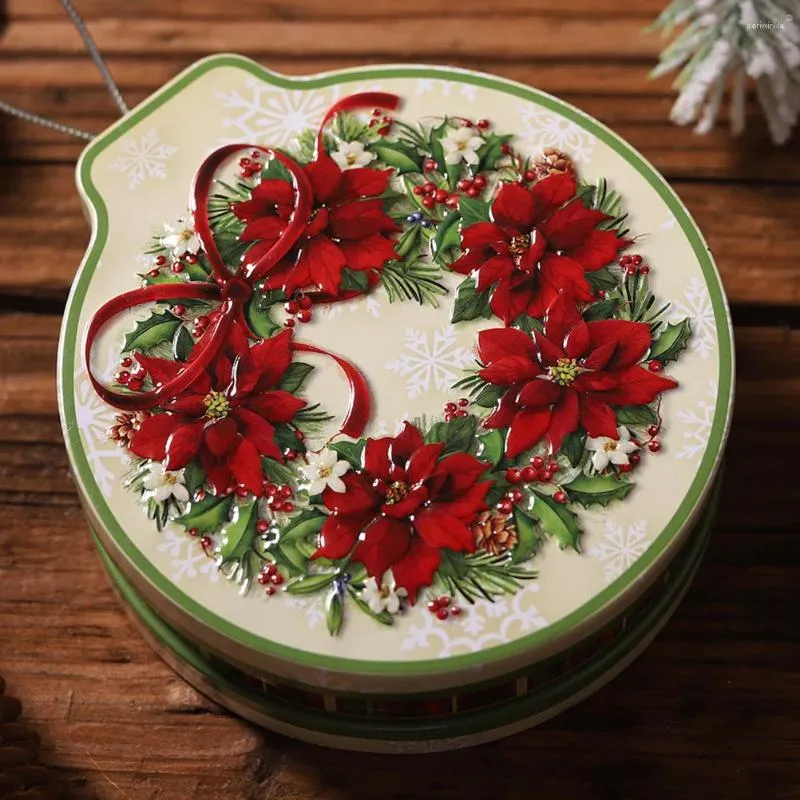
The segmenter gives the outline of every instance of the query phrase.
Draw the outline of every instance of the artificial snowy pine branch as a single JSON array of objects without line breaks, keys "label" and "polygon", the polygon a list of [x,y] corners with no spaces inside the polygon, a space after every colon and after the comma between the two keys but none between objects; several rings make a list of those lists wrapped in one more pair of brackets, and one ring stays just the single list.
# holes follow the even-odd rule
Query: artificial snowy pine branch
[{"label": "artificial snowy pine branch", "polygon": [[680,93],[671,113],[671,120],[680,125],[696,123],[695,131],[706,134],[714,125],[729,77],[731,82],[730,120],[733,134],[741,134],[745,123],[745,93],[748,76],[754,80],[758,97],[766,115],[772,140],[780,144],[788,140],[800,113],[800,3],[796,0],[674,0],[652,26],[671,34],[679,25],[684,28],[662,54],[658,66],[651,75],[655,77],[680,68],[675,84]]}]

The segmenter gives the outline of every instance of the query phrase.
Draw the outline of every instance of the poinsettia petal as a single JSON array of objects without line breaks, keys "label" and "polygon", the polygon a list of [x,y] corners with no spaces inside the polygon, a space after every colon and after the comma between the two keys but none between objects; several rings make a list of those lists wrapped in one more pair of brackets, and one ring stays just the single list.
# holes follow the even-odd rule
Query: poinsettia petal
[{"label": "poinsettia petal", "polygon": [[359,198],[370,197],[375,197],[384,193],[388,187],[392,171],[364,167],[345,170],[342,174],[335,191],[330,198],[330,203],[334,205]]},{"label": "poinsettia petal", "polygon": [[431,506],[416,513],[413,524],[417,532],[429,546],[439,548],[448,548],[456,552],[472,552],[474,548],[474,537],[469,527],[460,519],[447,513],[436,506]]},{"label": "poinsettia petal", "polygon": [[647,369],[637,366],[633,366],[614,375],[620,380],[617,388],[603,393],[602,397],[605,402],[615,405],[641,405],[653,402],[660,393],[676,388],[679,384],[673,380],[651,372]]},{"label": "poinsettia petal", "polygon": [[544,407],[549,406],[557,402],[561,398],[562,390],[560,386],[548,380],[535,379],[525,384],[518,396],[517,402],[520,406],[527,407]]},{"label": "poinsettia petal", "polygon": [[439,485],[436,497],[432,491],[432,500],[437,501],[441,499],[448,500],[456,498],[473,486],[489,466],[468,453],[459,452],[447,456],[439,462],[432,476],[438,479],[435,483]]},{"label": "poinsettia petal", "polygon": [[165,458],[167,441],[175,430],[186,423],[185,417],[168,413],[152,415],[143,420],[139,429],[133,433],[130,439],[130,450],[139,457],[161,461]]},{"label": "poinsettia petal", "polygon": [[561,292],[549,307],[547,311],[544,323],[544,333],[553,342],[559,346],[563,346],[567,335],[580,319],[580,313],[573,297],[567,293]]},{"label": "poinsettia petal", "polygon": [[260,391],[271,388],[277,384],[288,368],[291,361],[291,332],[287,329],[254,345],[250,351],[253,367],[260,375],[257,387]]},{"label": "poinsettia petal", "polygon": [[562,255],[547,254],[541,262],[540,271],[540,278],[541,282],[550,286],[558,292],[562,292],[570,298],[583,302],[587,302],[593,298],[593,294],[585,278],[585,274],[581,265],[572,259]]},{"label": "poinsettia petal", "polygon": [[501,397],[497,406],[494,411],[485,418],[483,422],[484,427],[491,428],[500,428],[510,426],[519,409],[516,400],[517,393],[516,389],[512,388],[504,393]]},{"label": "poinsettia petal", "polygon": [[230,385],[232,373],[232,362],[225,352],[218,352],[211,365],[210,370],[212,374],[212,382],[216,390],[225,392]]},{"label": "poinsettia petal", "polygon": [[609,216],[600,211],[587,208],[581,199],[576,199],[553,212],[543,225],[543,229],[553,248],[560,250],[566,250],[580,246],[585,242],[591,232],[602,222],[608,220]]},{"label": "poinsettia petal", "polygon": [[323,557],[333,560],[344,558],[349,554],[355,545],[360,533],[370,520],[369,516],[354,518],[343,518],[336,515],[331,515],[325,521],[320,531],[318,549],[312,554],[312,559]]},{"label": "poinsettia petal", "polygon": [[208,450],[203,447],[200,451],[200,461],[207,480],[215,494],[221,495],[227,491],[231,484],[233,479],[228,463],[225,459],[218,459]]},{"label": "poinsettia petal", "polygon": [[395,503],[382,505],[381,511],[385,516],[397,519],[407,519],[413,516],[422,505],[428,500],[429,494],[426,486],[419,486],[407,494],[405,498]]},{"label": "poinsettia petal", "polygon": [[502,320],[505,324],[509,325],[527,310],[528,306],[535,294],[535,284],[530,279],[523,282],[515,282],[501,279],[497,284],[492,294],[490,305],[492,312]]},{"label": "poinsettia petal", "polygon": [[535,358],[535,350],[532,336],[516,328],[493,328],[478,332],[477,341],[477,351],[478,357],[482,363],[487,364],[504,357],[513,354],[525,356],[532,360]]},{"label": "poinsettia petal", "polygon": [[577,429],[579,422],[579,405],[577,391],[565,391],[562,396],[561,402],[553,407],[547,434],[547,438],[550,445],[551,452],[556,453],[560,448],[565,436]]},{"label": "poinsettia petal", "polygon": [[336,492],[329,488],[324,489],[322,500],[325,505],[329,510],[346,517],[356,517],[371,513],[377,513],[382,503],[382,498],[378,496],[372,487],[370,476],[361,473],[349,472],[342,477],[345,487],[345,492]]},{"label": "poinsettia petal", "polygon": [[322,291],[331,295],[337,295],[341,278],[341,271],[346,265],[346,259],[341,249],[326,236],[320,235],[306,242],[302,248],[298,257],[297,265],[285,282],[287,293],[302,288],[307,288],[311,285],[318,287]]},{"label": "poinsettia petal", "polygon": [[203,422],[183,425],[177,428],[170,436],[166,444],[164,466],[165,470],[176,470],[182,468],[198,454],[203,437]]},{"label": "poinsettia petal", "polygon": [[467,250],[491,248],[498,252],[508,252],[507,238],[504,232],[495,224],[491,222],[478,222],[463,229],[461,235],[462,245],[462,249]]},{"label": "poinsettia petal", "polygon": [[358,271],[373,269],[381,269],[387,261],[397,258],[397,254],[391,241],[379,233],[376,233],[354,242],[346,241],[339,242],[338,246],[344,255],[347,268]]},{"label": "poinsettia petal", "polygon": [[263,475],[260,456],[254,444],[246,438],[240,438],[230,458],[230,469],[236,481],[257,496],[262,490]]},{"label": "poinsettia petal", "polygon": [[549,176],[536,183],[530,191],[536,203],[536,220],[541,220],[575,196],[577,185],[572,175],[564,173]]},{"label": "poinsettia petal", "polygon": [[203,438],[206,446],[210,452],[217,457],[221,457],[227,454],[233,447],[236,442],[238,430],[236,422],[229,417],[212,422],[205,430]]},{"label": "poinsettia petal", "polygon": [[460,274],[468,275],[479,268],[485,261],[488,258],[492,256],[493,251],[487,248],[474,248],[464,252],[462,256],[449,265],[449,269]]},{"label": "poinsettia petal", "polygon": [[590,337],[587,325],[583,320],[579,320],[575,326],[569,331],[564,341],[564,345],[567,356],[573,359],[579,359],[586,351],[589,346]]},{"label": "poinsettia petal", "polygon": [[507,255],[496,255],[491,257],[480,265],[477,270],[477,289],[480,293],[493,284],[501,280],[506,280],[510,279],[514,271],[514,263]]},{"label": "poinsettia petal", "polygon": [[253,411],[271,423],[285,423],[290,422],[300,409],[306,406],[307,401],[297,397],[286,391],[280,390],[273,390],[254,395],[248,398],[242,406]]},{"label": "poinsettia petal", "polygon": [[478,371],[479,376],[486,381],[501,386],[511,386],[531,379],[541,372],[539,366],[527,356],[513,355],[500,358]]},{"label": "poinsettia petal", "polygon": [[337,189],[341,178],[342,172],[333,159],[325,153],[321,153],[316,160],[306,165],[304,169],[312,187],[316,200],[320,203],[326,203]]},{"label": "poinsettia petal", "polygon": [[240,236],[241,241],[260,241],[269,243],[270,246],[282,236],[287,226],[287,221],[277,216],[262,216],[248,223]]},{"label": "poinsettia petal", "polygon": [[534,344],[538,354],[540,362],[544,365],[551,366],[556,364],[558,360],[567,357],[563,348],[550,339],[545,334],[535,330],[533,333]]},{"label": "poinsettia petal", "polygon": [[583,364],[587,369],[594,370],[599,370],[604,369],[616,351],[616,342],[609,342],[599,346],[592,350],[584,359]]},{"label": "poinsettia petal", "polygon": [[649,324],[620,320],[599,320],[587,324],[590,337],[591,350],[613,342],[615,347],[613,355],[603,366],[609,370],[616,370],[631,366],[639,362],[644,356],[652,344],[652,338]]},{"label": "poinsettia petal", "polygon": [[532,272],[533,270],[546,253],[548,243],[546,238],[539,228],[534,228],[531,234],[531,241],[529,246],[520,256],[518,262],[518,267],[521,271],[528,272]]},{"label": "poinsettia petal", "polygon": [[386,517],[379,517],[365,528],[363,540],[357,546],[352,559],[363,563],[368,573],[380,583],[383,574],[405,555],[410,545],[412,533],[409,522],[397,520]]},{"label": "poinsettia petal", "polygon": [[413,453],[424,446],[424,440],[419,430],[409,422],[406,421],[401,432],[393,440],[390,445],[389,452],[390,459],[394,464],[404,467]]},{"label": "poinsettia petal", "polygon": [[535,409],[523,409],[516,416],[508,433],[506,444],[506,455],[510,458],[514,458],[524,451],[529,449],[542,440],[548,429],[551,416],[550,410],[546,408],[537,408]]},{"label": "poinsettia petal", "polygon": [[615,389],[619,386],[619,373],[608,373],[600,371],[594,372],[587,372],[578,376],[573,383],[572,387],[576,392],[583,393],[591,393],[604,392]]},{"label": "poinsettia petal", "polygon": [[241,406],[234,412],[241,434],[255,446],[260,455],[272,458],[279,461],[283,460],[281,449],[275,440],[275,429],[268,421],[261,416]]},{"label": "poinsettia petal", "polygon": [[580,423],[590,437],[595,438],[603,436],[613,439],[618,439],[616,415],[609,405],[594,394],[580,394],[579,401]]},{"label": "poinsettia petal", "polygon": [[485,481],[468,488],[453,500],[436,502],[435,508],[450,515],[468,522],[472,521],[485,507],[485,496],[492,485],[489,481]]},{"label": "poinsettia petal", "polygon": [[392,572],[396,585],[405,589],[411,604],[415,603],[420,589],[430,586],[441,561],[440,551],[427,545],[420,537],[412,537],[410,546],[404,556],[392,566]]},{"label": "poinsettia petal", "polygon": [[136,353],[135,357],[137,361],[147,372],[156,386],[164,383],[176,377],[185,366],[180,362],[167,359],[146,356],[140,353]]},{"label": "poinsettia petal", "polygon": [[414,451],[409,458],[406,466],[408,482],[413,485],[426,480],[431,474],[444,447],[444,443],[435,443],[433,444],[425,445]]},{"label": "poinsettia petal", "polygon": [[371,476],[385,481],[389,479],[390,468],[391,464],[390,459],[389,452],[392,441],[391,437],[384,437],[377,439],[368,439],[365,447],[363,456],[364,468]]},{"label": "poinsettia petal", "polygon": [[182,413],[194,417],[203,417],[207,409],[203,399],[205,395],[192,393],[180,396],[169,401],[166,406],[170,410]]},{"label": "poinsettia petal", "polygon": [[389,232],[397,230],[397,226],[385,212],[382,199],[358,200],[333,208],[330,212],[328,231],[333,238],[339,240],[359,240],[380,232]]},{"label": "poinsettia petal", "polygon": [[530,191],[517,183],[505,183],[500,190],[492,206],[492,215],[495,220],[502,225],[514,226],[518,231],[527,233],[533,225],[536,214],[536,203]]},{"label": "poinsettia petal", "polygon": [[580,264],[587,271],[596,271],[616,260],[620,250],[627,245],[628,241],[619,236],[612,230],[595,230],[591,231],[584,241],[579,246],[569,249],[569,257]]}]

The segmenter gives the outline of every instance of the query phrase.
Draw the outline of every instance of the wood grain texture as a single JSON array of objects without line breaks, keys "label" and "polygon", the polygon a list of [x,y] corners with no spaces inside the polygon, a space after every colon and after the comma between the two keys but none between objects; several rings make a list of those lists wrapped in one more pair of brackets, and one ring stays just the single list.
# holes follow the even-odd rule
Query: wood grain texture
[{"label": "wood grain texture", "polygon": [[[790,481],[800,445],[800,194],[800,136],[783,149],[769,148],[763,122],[751,102],[748,135],[733,143],[722,130],[703,138],[666,122],[674,98],[669,79],[646,81],[661,42],[640,32],[667,0],[499,0],[489,7],[484,0],[355,1],[305,0],[126,0],[79,0],[81,9],[131,105],[138,102],[197,58],[210,52],[234,50],[291,75],[369,63],[423,61],[490,71],[560,95],[613,127],[665,173],[696,217],[720,266],[737,322],[738,390],[719,524],[698,577],[680,611],[641,659],[598,695],[539,729],[468,752],[398,759],[331,752],[267,735],[229,716],[172,675],[134,631],[109,588],[90,544],[68,469],[56,412],[55,364],[60,312],[89,233],[74,187],[73,165],[81,144],[13,120],[0,119],[0,586],[0,670],[44,741],[44,760],[60,769],[73,797],[82,800],[373,800],[460,800],[464,798],[604,800],[648,799],[768,800],[800,797],[800,635],[800,530]],[[5,0],[6,25],[0,37],[0,97],[89,130],[101,130],[114,119],[114,108],[55,0]]]}]

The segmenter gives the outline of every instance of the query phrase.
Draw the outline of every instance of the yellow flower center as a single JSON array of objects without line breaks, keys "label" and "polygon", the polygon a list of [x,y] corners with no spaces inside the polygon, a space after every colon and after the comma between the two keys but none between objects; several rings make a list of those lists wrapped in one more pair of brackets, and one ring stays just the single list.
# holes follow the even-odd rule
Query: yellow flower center
[{"label": "yellow flower center", "polygon": [[604,451],[607,452],[615,451],[618,446],[618,442],[612,440],[608,440],[604,445]]},{"label": "yellow flower center", "polygon": [[177,477],[171,472],[167,472],[163,474],[163,480],[164,484],[171,485],[175,485],[177,482]]},{"label": "yellow flower center", "polygon": [[404,482],[400,481],[394,481],[388,488],[385,497],[385,503],[388,505],[393,505],[403,500],[407,497],[409,489],[408,485]]},{"label": "yellow flower center", "polygon": [[562,358],[557,361],[555,366],[548,367],[548,374],[552,381],[562,386],[568,386],[572,384],[578,376],[579,368],[576,359]]},{"label": "yellow flower center", "polygon": [[530,245],[530,236],[525,234],[519,234],[512,237],[509,247],[511,254],[517,256],[521,255],[529,249]]},{"label": "yellow flower center", "polygon": [[211,391],[204,397],[203,402],[206,408],[206,416],[213,419],[220,419],[226,417],[230,410],[230,404],[223,392]]},{"label": "yellow flower center", "polygon": [[328,466],[320,466],[318,469],[318,477],[321,479],[326,479],[332,475],[332,467]]},{"label": "yellow flower center", "polygon": [[185,229],[180,232],[179,237],[180,241],[189,241],[193,235],[192,231],[188,229]]},{"label": "yellow flower center", "polygon": [[354,165],[357,161],[357,157],[355,153],[350,152],[345,155],[345,159],[346,163],[350,166]]}]

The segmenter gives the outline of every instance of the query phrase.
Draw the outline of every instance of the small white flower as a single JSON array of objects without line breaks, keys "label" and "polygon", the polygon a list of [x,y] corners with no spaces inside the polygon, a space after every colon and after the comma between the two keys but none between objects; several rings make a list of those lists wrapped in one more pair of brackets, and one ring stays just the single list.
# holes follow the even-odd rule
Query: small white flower
[{"label": "small white flower", "polygon": [[608,437],[587,437],[585,445],[586,449],[593,452],[592,463],[595,469],[599,471],[605,470],[610,463],[616,465],[629,465],[628,455],[638,449],[637,445],[630,440],[630,433],[627,428],[621,426],[618,430],[619,440],[615,440]]},{"label": "small white flower", "polygon": [[445,151],[445,160],[447,164],[452,165],[457,164],[462,160],[469,164],[474,165],[480,161],[476,151],[485,143],[482,137],[476,135],[473,129],[469,127],[461,127],[450,132],[442,141],[442,145]]},{"label": "small white flower", "polygon": [[200,249],[200,242],[194,230],[193,222],[189,219],[183,218],[179,218],[175,223],[169,224],[165,224],[165,233],[161,238],[161,245],[170,250],[174,256],[179,257],[185,255],[186,253],[197,254]]},{"label": "small white flower", "polygon": [[152,464],[148,475],[143,479],[143,484],[148,496],[161,504],[171,497],[174,497],[176,501],[182,504],[188,502],[189,494],[185,484],[185,480],[183,470],[170,471],[166,470],[160,465]]},{"label": "small white flower", "polygon": [[392,573],[389,571],[384,574],[380,587],[375,578],[370,578],[365,582],[365,586],[360,595],[360,599],[367,603],[371,611],[378,614],[385,610],[392,614],[397,614],[400,610],[402,601],[407,595],[406,589],[396,587]]},{"label": "small white flower", "polygon": [[346,170],[358,167],[365,167],[375,158],[375,154],[365,150],[364,145],[358,141],[343,142],[337,151],[331,154],[334,160],[342,170]]},{"label": "small white flower", "polygon": [[307,490],[309,495],[315,495],[320,493],[327,487],[336,492],[344,492],[346,488],[341,477],[350,470],[351,466],[347,461],[339,460],[336,452],[327,448],[319,453],[307,452],[307,464],[302,467],[303,472],[308,482]]}]

